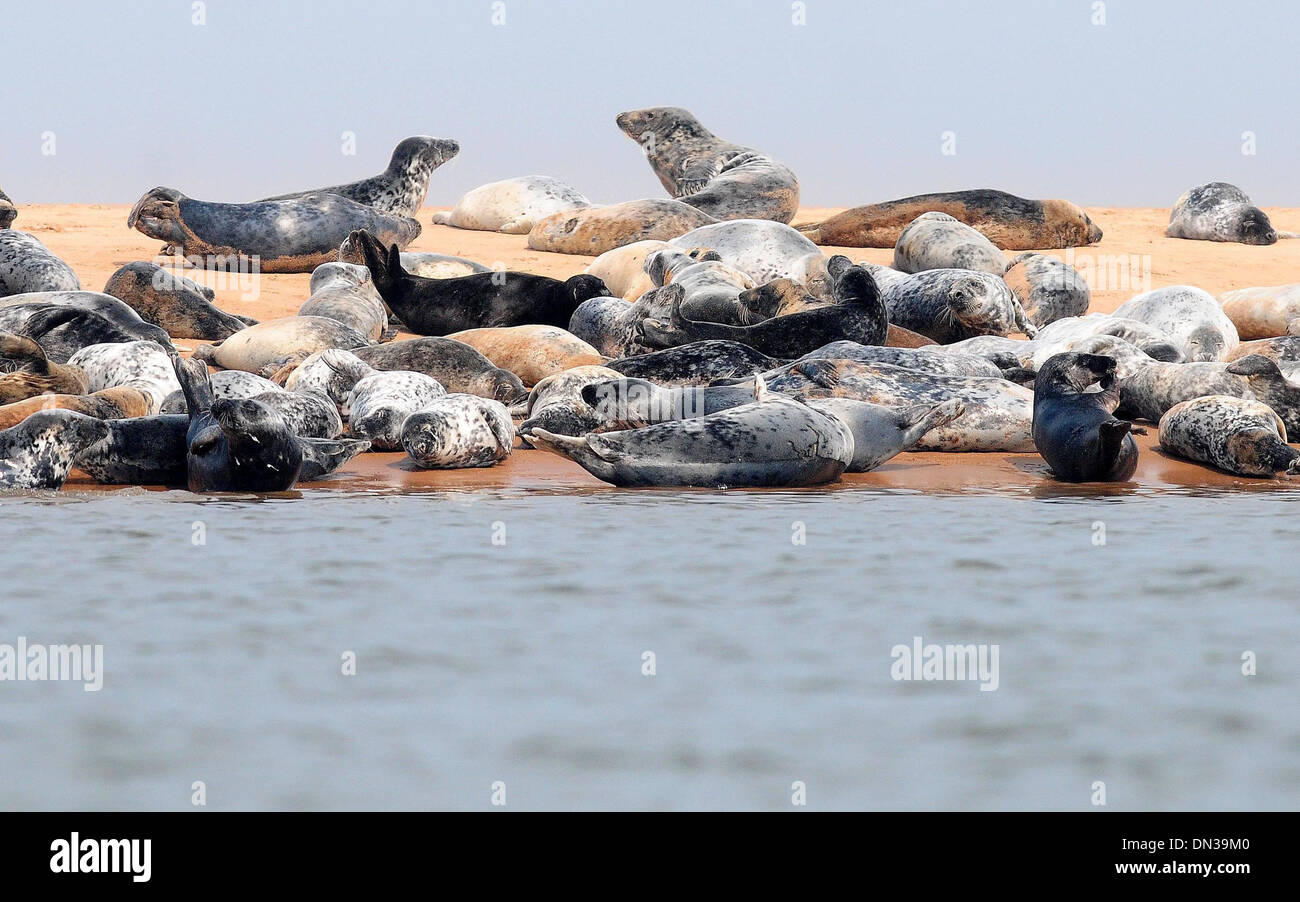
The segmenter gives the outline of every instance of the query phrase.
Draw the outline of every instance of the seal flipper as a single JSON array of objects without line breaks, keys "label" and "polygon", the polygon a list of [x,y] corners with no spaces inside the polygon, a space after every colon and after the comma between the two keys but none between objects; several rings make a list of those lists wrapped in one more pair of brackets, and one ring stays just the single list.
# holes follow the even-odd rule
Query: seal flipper
[{"label": "seal flipper", "polygon": [[49,362],[43,348],[34,340],[26,336],[0,331],[0,357],[13,362],[17,367],[16,371],[43,375],[49,373]]},{"label": "seal flipper", "polygon": [[709,182],[719,174],[721,168],[717,160],[706,157],[692,156],[685,159],[682,165],[681,174],[676,182],[677,191],[675,196],[679,198],[691,196],[698,193],[706,188]]},{"label": "seal flipper", "polygon": [[362,439],[329,439],[307,438],[299,436],[298,441],[302,449],[303,464],[298,481],[307,482],[315,481],[333,473],[348,462],[371,447],[371,441]]},{"label": "seal flipper", "polygon": [[199,358],[184,359],[177,357],[172,362],[184,395],[192,423],[197,416],[210,413],[214,400],[214,396],[206,364]]},{"label": "seal flipper", "polygon": [[622,456],[608,447],[598,450],[592,444],[594,440],[602,439],[601,436],[572,437],[557,435],[538,428],[534,428],[522,435],[536,448],[547,451],[572,460],[599,478],[609,482],[615,471],[609,462]]},{"label": "seal flipper", "polygon": [[1132,423],[1122,420],[1110,420],[1102,422],[1098,425],[1098,434],[1102,447],[1109,453],[1117,452],[1125,437],[1129,435],[1132,428]]},{"label": "seal flipper", "polygon": [[965,402],[958,398],[951,398],[936,405],[916,405],[903,410],[899,415],[899,419],[903,426],[903,451],[910,449],[926,435],[933,430],[947,425],[962,416],[966,410]]},{"label": "seal flipper", "polygon": [[801,375],[813,383],[829,391],[837,391],[840,381],[839,374],[833,360],[825,359],[813,359],[800,362],[792,366],[789,372]]}]

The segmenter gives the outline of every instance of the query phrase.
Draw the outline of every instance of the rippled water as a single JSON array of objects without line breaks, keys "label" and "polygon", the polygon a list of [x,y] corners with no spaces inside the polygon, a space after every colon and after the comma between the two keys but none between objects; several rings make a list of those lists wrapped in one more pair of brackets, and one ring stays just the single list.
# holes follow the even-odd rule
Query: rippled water
[{"label": "rippled water", "polygon": [[[105,686],[97,694],[72,683],[0,682],[0,808],[190,808],[192,782],[205,781],[209,809],[489,808],[493,782],[504,781],[508,808],[790,809],[793,782],[805,783],[809,808],[1086,809],[1099,779],[1111,808],[1300,808],[1299,608],[1294,590],[1300,495],[1223,495],[1037,499],[841,491],[832,494],[635,492],[559,495],[512,492],[349,497],[331,492],[257,502],[133,491],[4,499],[0,508],[5,587],[0,642],[102,643]],[[974,682],[895,682],[891,648],[920,636],[927,642],[999,645],[999,689],[982,693]],[[1242,676],[1242,653],[1256,654],[1258,675]],[[345,651],[356,653],[356,676],[340,673]],[[643,652],[654,652],[656,675],[642,675]],[[806,526],[806,545],[791,543],[796,521]],[[192,544],[196,520],[205,526],[206,545]],[[505,545],[491,543],[496,523],[505,525]]]}]

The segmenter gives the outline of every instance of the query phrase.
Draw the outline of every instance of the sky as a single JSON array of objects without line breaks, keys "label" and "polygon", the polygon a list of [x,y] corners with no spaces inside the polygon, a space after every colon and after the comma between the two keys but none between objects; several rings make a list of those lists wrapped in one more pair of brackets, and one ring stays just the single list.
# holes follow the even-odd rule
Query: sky
[{"label": "sky", "polygon": [[1293,62],[1300,7],[1290,0],[988,0],[981,2],[830,0],[238,0],[52,0],[0,5],[7,69],[0,83],[0,186],[18,203],[128,203],[161,184],[202,200],[235,202],[363,178],[382,171],[396,142],[413,133],[456,138],[462,154],[433,175],[428,204],[448,205],[477,184],[533,173],[560,177],[599,203],[665,195],[637,147],[613,125],[618,111],[656,105],[685,106],[719,136],[770,154],[796,170],[806,206],[852,206],[925,192],[991,187],[1030,197],[1062,197],[1087,206],[1170,206],[1184,190],[1207,181],[1233,181],[1263,206],[1300,206],[1300,124]]}]

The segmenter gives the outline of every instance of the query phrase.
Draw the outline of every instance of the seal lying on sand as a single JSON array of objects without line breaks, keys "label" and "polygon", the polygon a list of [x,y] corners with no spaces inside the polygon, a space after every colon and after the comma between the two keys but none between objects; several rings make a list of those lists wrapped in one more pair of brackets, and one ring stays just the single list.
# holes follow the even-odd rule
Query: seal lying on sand
[{"label": "seal lying on sand", "polygon": [[379,371],[400,370],[422,373],[435,379],[450,392],[471,394],[512,405],[525,399],[528,393],[519,377],[510,371],[497,366],[480,352],[465,343],[444,337],[432,336],[398,341],[356,349],[352,353],[360,360]]},{"label": "seal lying on sand", "polygon": [[17,217],[17,211],[10,198],[0,188],[0,229],[8,229]]},{"label": "seal lying on sand", "polygon": [[687,251],[674,247],[654,252],[647,256],[644,266],[653,283],[660,288],[670,283],[680,287],[686,292],[681,307],[683,317],[689,319],[736,325],[749,325],[755,323],[747,318],[748,311],[739,301],[741,294],[757,287],[747,274],[723,262],[714,250],[701,248]]},{"label": "seal lying on sand", "polygon": [[965,403],[955,398],[933,405],[919,405],[902,410],[844,398],[828,398],[806,402],[815,410],[838,419],[848,427],[853,436],[853,457],[846,471],[852,473],[868,472],[917,445],[925,435],[954,421],[965,412]]},{"label": "seal lying on sand", "polygon": [[314,194],[299,198],[241,204],[213,203],[191,199],[171,188],[153,188],[138,201],[128,217],[128,226],[163,241],[201,267],[220,270],[253,268],[264,273],[305,273],[337,258],[338,248],[351,232],[364,228],[385,242],[403,248],[420,234],[420,224],[414,219],[390,215],[335,194]]},{"label": "seal lying on sand", "polygon": [[794,173],[786,166],[752,149],[717,138],[687,110],[674,107],[657,107],[624,112],[615,117],[618,127],[641,147],[659,179],[669,193],[719,220],[748,219],[766,219],[789,223],[799,208],[799,182]]},{"label": "seal lying on sand", "polygon": [[157,412],[170,394],[181,388],[175,374],[172,356],[153,342],[138,341],[94,345],[84,348],[71,358],[70,365],[78,367],[84,372],[88,391],[93,392],[120,386],[136,388],[148,394],[153,402],[151,413]]},{"label": "seal lying on sand", "polygon": [[1286,335],[1291,323],[1300,318],[1300,283],[1270,287],[1253,287],[1225,292],[1219,299],[1224,314],[1232,321],[1242,341],[1265,339]]},{"label": "seal lying on sand", "polygon": [[1255,399],[1269,405],[1291,429],[1300,431],[1300,385],[1289,382],[1274,361],[1258,355],[1250,355],[1229,363],[1201,362],[1170,364],[1137,357],[1119,359],[1120,415],[1156,422],[1171,408],[1182,401],[1213,394]]},{"label": "seal lying on sand", "polygon": [[525,417],[517,432],[527,441],[525,433],[533,428],[566,435],[581,435],[601,426],[601,418],[593,408],[583,400],[582,392],[585,387],[594,383],[620,378],[620,373],[602,366],[581,366],[541,380],[531,391],[526,402],[512,410],[512,415]]},{"label": "seal lying on sand", "polygon": [[717,253],[723,262],[746,274],[757,286],[779,278],[790,278],[807,284],[810,276],[823,275],[826,261],[821,251],[796,230],[781,223],[747,218],[701,226],[672,239],[670,244],[682,249],[706,248]]},{"label": "seal lying on sand", "polygon": [[10,428],[40,410],[54,409],[69,410],[99,419],[116,419],[145,416],[151,412],[152,399],[142,391],[127,387],[117,387],[90,394],[44,394],[0,406],[0,429]]},{"label": "seal lying on sand", "polygon": [[369,338],[335,319],[313,316],[292,316],[265,321],[234,334],[224,341],[196,347],[193,357],[226,369],[237,369],[269,377],[290,361],[303,359],[311,354],[328,348],[355,349],[369,345]]},{"label": "seal lying on sand", "polygon": [[[1033,435],[1035,446],[1057,478],[1070,482],[1125,482],[1131,478],[1137,467],[1138,448],[1130,433],[1132,424],[1112,416],[1121,399],[1115,381],[1116,362],[1113,358],[1089,354],[1066,353],[1051,357],[1038,371],[1034,391]],[[1088,391],[1092,385],[1100,385],[1100,391]]]},{"label": "seal lying on sand", "polygon": [[646,379],[663,386],[707,386],[717,380],[738,379],[771,369],[783,361],[770,357],[741,342],[719,340],[708,340],[685,344],[651,353],[617,359],[604,365],[629,377]]},{"label": "seal lying on sand", "polygon": [[615,248],[600,255],[583,271],[602,280],[612,295],[633,302],[656,286],[644,267],[645,259],[656,251],[674,247],[665,241],[645,240]]},{"label": "seal lying on sand", "polygon": [[593,347],[566,330],[554,326],[534,325],[469,330],[451,334],[448,338],[470,345],[494,364],[518,375],[525,385],[534,385],[542,379],[576,366],[602,364],[605,358]]},{"label": "seal lying on sand", "polygon": [[397,450],[401,448],[403,425],[408,417],[424,408],[432,401],[445,395],[445,389],[435,380],[420,373],[391,371],[373,373],[360,379],[353,388],[348,399],[346,413],[352,435],[370,440],[374,448],[382,450]]},{"label": "seal lying on sand", "polygon": [[980,232],[945,213],[927,212],[913,220],[902,232],[894,248],[893,268],[905,273],[914,273],[935,269],[960,269],[980,271],[1001,276],[1006,268],[1006,259],[1002,252]]},{"label": "seal lying on sand", "polygon": [[175,274],[154,263],[141,261],[127,264],[111,275],[103,292],[127,304],[144,320],[165,330],[171,337],[212,341],[220,341],[256,322],[219,310],[213,303],[215,295],[212,289]]},{"label": "seal lying on sand", "polygon": [[82,450],[107,436],[109,430],[104,421],[67,410],[41,410],[29,416],[17,425],[0,431],[0,489],[59,489],[65,482],[77,456]]},{"label": "seal lying on sand", "polygon": [[509,234],[528,234],[539,220],[554,215],[592,206],[587,198],[569,185],[548,176],[530,175],[486,184],[465,193],[450,212],[438,212],[433,215],[433,223],[463,229],[499,232]]},{"label": "seal lying on sand", "polygon": [[282,195],[264,199],[268,201],[284,201],[324,194],[338,195],[387,214],[404,217],[414,217],[426,200],[431,173],[458,154],[459,146],[456,141],[425,136],[414,136],[402,140],[394,150],[386,170],[379,175],[356,182]]},{"label": "seal lying on sand", "polygon": [[796,401],[769,393],[758,379],[754,402],[705,417],[676,421],[631,430],[569,438],[534,427],[523,434],[535,446],[572,459],[599,479],[621,486],[792,487],[827,484],[839,478],[853,459],[853,435],[843,422]]},{"label": "seal lying on sand", "polygon": [[1294,475],[1300,471],[1300,453],[1287,444],[1287,430],[1275,412],[1267,406],[1256,401],[1220,395],[1211,395],[1185,401],[1171,408],[1159,421],[1160,448],[1171,455],[1208,464],[1234,474],[1270,478],[1279,473]]},{"label": "seal lying on sand", "polygon": [[368,234],[359,236],[374,283],[383,299],[410,331],[425,335],[445,335],[469,329],[530,324],[566,327],[573,313],[584,300],[609,294],[602,282],[590,275],[577,275],[563,282],[543,276],[511,272],[496,272],[449,279],[424,279],[410,275],[401,266],[396,245],[386,251],[379,242]]},{"label": "seal lying on sand", "polygon": [[941,212],[977,229],[999,248],[1006,250],[1027,250],[1065,248],[1093,244],[1101,240],[1102,232],[1078,206],[1063,200],[1029,200],[992,189],[926,194],[850,209],[818,223],[797,226],[817,245],[888,248],[895,246],[904,228],[918,216],[928,212]]},{"label": "seal lying on sand", "polygon": [[590,207],[551,215],[537,221],[528,236],[528,248],[558,253],[598,256],[625,245],[648,240],[669,240],[716,221],[713,217],[681,201],[662,199],[640,199],[612,205]]},{"label": "seal lying on sand", "polygon": [[1015,295],[1000,277],[970,270],[936,269],[913,274],[890,284],[882,291],[890,323],[931,338],[941,344],[948,344],[981,335],[1005,335],[1018,331],[1032,338],[1038,333]]},{"label": "seal lying on sand", "polygon": [[51,252],[37,238],[25,232],[5,229],[0,231],[0,297],[35,292],[66,291],[79,291],[81,286],[76,274],[68,264]]},{"label": "seal lying on sand", "polygon": [[1086,315],[1091,302],[1091,293],[1087,283],[1075,268],[1052,256],[1035,253],[1023,253],[1011,260],[1002,278],[1017,297],[1031,322],[1040,328],[1061,319]]},{"label": "seal lying on sand", "polygon": [[1240,343],[1236,328],[1213,297],[1203,290],[1190,285],[1176,285],[1145,292],[1137,295],[1116,309],[1112,316],[1139,320],[1160,330],[1186,346],[1188,360],[1193,362],[1222,360]]},{"label": "seal lying on sand", "polygon": [[421,410],[408,417],[402,427],[402,446],[412,461],[423,469],[446,469],[488,467],[508,457],[513,449],[515,433],[509,411],[499,402],[465,394],[449,394],[426,404]]},{"label": "seal lying on sand", "polygon": [[39,344],[30,338],[0,331],[0,403],[7,404],[37,395],[48,393],[81,395],[88,389],[86,373],[79,367],[51,362]]},{"label": "seal lying on sand", "polygon": [[1220,182],[1211,182],[1191,189],[1179,198],[1172,209],[1166,237],[1240,243],[1251,245],[1273,245],[1278,239],[1278,235],[1266,214],[1252,203],[1249,197],[1236,186]]},{"label": "seal lying on sand", "polygon": [[298,316],[319,316],[336,320],[372,340],[379,340],[388,327],[387,309],[371,281],[369,272],[365,267],[342,263],[324,263],[313,271],[310,284],[311,295],[297,311]]}]

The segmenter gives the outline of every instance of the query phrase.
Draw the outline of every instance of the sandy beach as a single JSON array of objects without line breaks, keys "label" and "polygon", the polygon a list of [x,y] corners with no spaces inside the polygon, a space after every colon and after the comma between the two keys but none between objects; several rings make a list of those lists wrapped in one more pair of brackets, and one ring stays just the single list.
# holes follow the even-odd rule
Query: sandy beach
[{"label": "sandy beach", "polygon": [[[1157,208],[1090,208],[1086,211],[1105,233],[1102,242],[1073,252],[1049,251],[1073,262],[1093,282],[1092,312],[1110,312],[1138,291],[1176,284],[1193,284],[1217,296],[1231,289],[1289,283],[1300,279],[1300,241],[1281,241],[1270,248],[1164,238],[1169,210]],[[1148,436],[1137,436],[1142,455],[1132,484],[1076,487],[1052,480],[1037,454],[903,454],[871,474],[846,475],[841,483],[812,492],[878,488],[933,492],[995,492],[1019,495],[1115,493],[1142,491],[1233,490],[1272,491],[1289,488],[1289,481],[1239,478],[1161,454],[1153,425]],[[614,490],[570,462],[544,452],[520,449],[505,463],[486,470],[420,471],[402,454],[366,454],[347,465],[327,481],[303,487],[356,491],[420,491],[519,488],[556,492]],[[111,274],[126,262],[153,259],[160,243],[126,227],[130,205],[20,205],[14,228],[31,232],[75,268],[85,290],[101,290]],[[408,249],[464,256],[489,265],[565,278],[583,270],[593,258],[531,251],[524,236],[460,230],[431,224],[432,208],[418,214],[425,230]],[[308,296],[309,274],[263,275],[242,284],[232,275],[192,270],[186,275],[215,288],[218,307],[264,320],[294,314]],[[844,253],[854,260],[889,264],[892,249],[826,248],[826,254]],[[1300,208],[1264,208],[1278,230],[1300,231]],[[806,207],[795,222],[816,221],[839,210]],[[71,490],[95,488],[93,480],[76,472],[67,484]],[[176,341],[186,354],[197,342]]]}]

